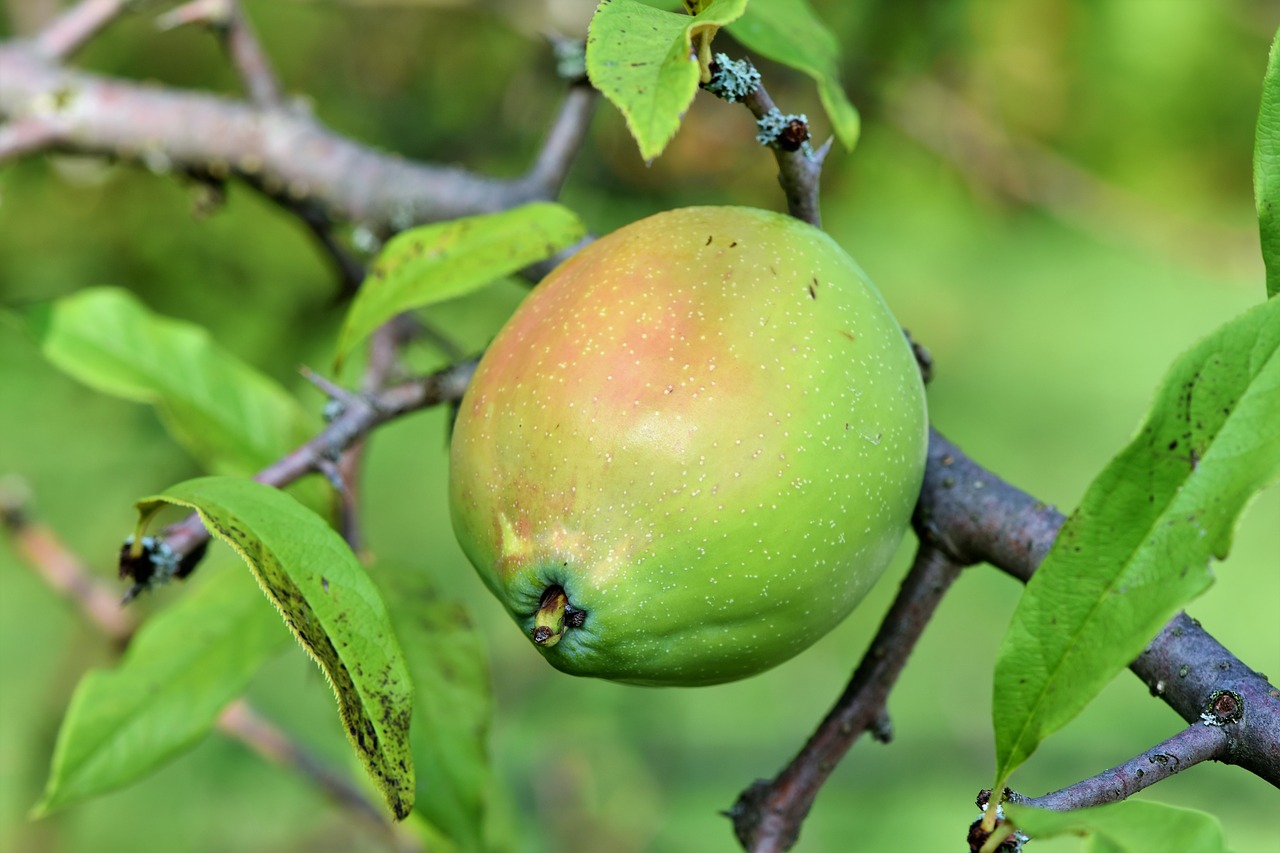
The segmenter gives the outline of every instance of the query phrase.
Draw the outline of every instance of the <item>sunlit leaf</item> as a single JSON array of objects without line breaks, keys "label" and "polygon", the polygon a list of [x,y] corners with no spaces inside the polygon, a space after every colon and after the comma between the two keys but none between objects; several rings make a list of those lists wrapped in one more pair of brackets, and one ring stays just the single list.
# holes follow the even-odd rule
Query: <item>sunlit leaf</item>
[{"label": "sunlit leaf", "polygon": [[463,218],[414,228],[400,233],[390,240],[375,259],[351,306],[338,342],[337,362],[341,363],[363,339],[396,314],[470,293],[502,277],[553,255],[584,237],[585,227],[573,212],[558,204],[538,202],[498,213]]},{"label": "sunlit leaf", "polygon": [[46,812],[120,787],[141,778],[192,747],[210,731],[223,708],[239,695],[264,661],[288,642],[278,619],[242,571],[216,571],[186,597],[149,619],[134,638],[121,662],[114,669],[89,671],[79,682],[59,732],[46,791],[36,811]]},{"label": "sunlit leaf", "polygon": [[342,721],[355,752],[398,819],[407,816],[414,801],[414,774],[408,739],[412,705],[412,684],[382,597],[344,540],[318,516],[284,493],[250,480],[209,476],[180,483],[160,494],[137,502],[143,522],[168,502],[195,510],[210,533],[230,545],[248,564],[261,587],[305,649],[321,667],[335,692]]},{"label": "sunlit leaf", "polygon": [[1222,828],[1217,818],[1208,813],[1153,802],[1130,800],[1116,803],[1073,811],[1059,812],[1008,804],[1004,806],[1007,816],[1023,831],[1035,839],[1045,839],[1065,835],[1078,835],[1085,839],[1083,849],[1087,853],[1147,853],[1151,851],[1178,851],[1182,853],[1225,853],[1226,849]]},{"label": "sunlit leaf", "polygon": [[817,16],[807,0],[752,0],[741,18],[728,27],[729,33],[751,51],[807,74],[817,82],[819,96],[836,136],[847,150],[853,148],[860,133],[860,117],[844,92],[839,73],[839,43],[835,35]]},{"label": "sunlit leaf", "polygon": [[484,828],[492,784],[488,753],[488,735],[492,712],[492,696],[484,642],[461,605],[442,597],[421,569],[380,563],[373,575],[384,592],[414,685],[414,712],[411,735],[417,780],[416,810],[464,851],[485,850]]},{"label": "sunlit leaf", "polygon": [[657,9],[635,0],[609,0],[599,6],[590,24],[586,54],[588,75],[593,86],[621,111],[645,161],[657,158],[674,135],[697,90],[702,75],[696,53],[707,53],[706,43],[718,28],[736,20],[747,6],[746,0],[710,0],[695,16]]},{"label": "sunlit leaf", "polygon": [[1003,642],[995,670],[994,714],[999,790],[1010,772],[1031,754],[1043,738],[1069,721],[1140,651],[1176,611],[1210,585],[1209,559],[1226,557],[1236,521],[1246,502],[1280,474],[1280,300],[1269,300],[1228,323],[1176,360],[1136,438],[1098,475],[1025,590]]},{"label": "sunlit leaf", "polygon": [[129,292],[113,288],[93,288],[27,310],[26,323],[47,358],[59,368],[94,389],[123,398],[153,404],[173,437],[213,473],[253,474],[308,439],[318,425],[282,387],[217,346],[202,327],[153,314]]},{"label": "sunlit leaf", "polygon": [[1254,162],[1254,186],[1263,258],[1265,264],[1268,296],[1273,297],[1280,293],[1280,30],[1278,30],[1271,47],[1264,83],[1256,130]]}]

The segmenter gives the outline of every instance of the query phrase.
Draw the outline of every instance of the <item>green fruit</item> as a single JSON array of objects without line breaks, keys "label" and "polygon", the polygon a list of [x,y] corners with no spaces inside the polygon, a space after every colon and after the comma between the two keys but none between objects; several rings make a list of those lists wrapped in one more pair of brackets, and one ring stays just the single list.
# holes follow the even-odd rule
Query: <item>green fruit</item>
[{"label": "green fruit", "polygon": [[747,208],[705,207],[659,213],[596,241],[557,268],[527,298],[487,350],[463,400],[452,440],[450,499],[455,532],[478,573],[552,665],[568,673],[652,685],[696,685],[728,681],[760,672],[799,653],[843,620],[882,572],[906,530],[923,474],[928,431],[921,378],[905,335],[866,276],[827,234],[790,217]]}]

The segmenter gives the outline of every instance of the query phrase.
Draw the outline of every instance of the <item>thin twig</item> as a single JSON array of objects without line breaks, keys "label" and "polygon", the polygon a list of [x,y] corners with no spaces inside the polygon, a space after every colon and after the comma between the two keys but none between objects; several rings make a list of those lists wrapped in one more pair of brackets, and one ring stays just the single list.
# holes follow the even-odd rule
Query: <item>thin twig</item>
[{"label": "thin twig", "polygon": [[[361,379],[361,394],[373,395],[384,389],[400,368],[400,354],[405,345],[418,333],[419,328],[410,315],[399,315],[379,327],[371,336],[368,346],[368,361]],[[367,440],[366,435],[357,440],[343,452],[336,465],[345,487],[340,495],[341,507],[339,530],[355,553],[360,554],[364,551],[364,538],[360,519],[359,488]]]},{"label": "thin twig", "polygon": [[91,569],[61,541],[52,529],[32,519],[23,488],[9,480],[0,484],[0,523],[12,539],[12,546],[48,587],[76,606],[83,617],[121,650],[127,645],[137,628],[136,620],[121,607],[118,593],[114,587],[96,577]]},{"label": "thin twig", "polygon": [[1228,751],[1228,737],[1223,728],[1198,721],[1152,748],[1133,758],[1102,773],[1059,790],[1039,797],[1028,797],[1015,793],[1007,798],[1009,802],[1058,811],[1071,810],[1120,801],[1172,775],[1204,761],[1225,759]]},{"label": "thin twig", "polygon": [[742,793],[728,813],[743,849],[759,853],[788,850],[796,842],[802,823],[823,784],[853,744],[865,731],[881,732],[880,740],[887,737],[885,702],[916,643],[948,589],[961,572],[961,566],[936,547],[926,543],[919,548],[914,563],[881,626],[844,692],[795,758],[773,780],[759,780]]},{"label": "thin twig", "polygon": [[31,39],[31,45],[34,51],[45,60],[64,60],[82,47],[116,18],[124,12],[127,6],[126,0],[82,0],[52,21]]},{"label": "thin twig", "polygon": [[397,850],[414,851],[423,849],[414,837],[388,821],[384,813],[350,778],[330,768],[241,698],[228,705],[219,716],[216,725],[220,732],[246,746],[257,755],[306,779],[318,788],[332,801],[387,838]]},{"label": "thin twig", "polygon": [[224,33],[225,44],[233,65],[237,70],[249,94],[251,101],[261,106],[274,107],[284,103],[283,91],[276,74],[262,46],[259,38],[238,0],[223,0],[228,4]]},{"label": "thin twig", "polygon": [[523,182],[538,195],[545,198],[553,198],[559,195],[561,189],[586,137],[598,98],[596,90],[584,82],[570,87],[535,162],[523,178]]},{"label": "thin twig", "polygon": [[[282,487],[320,469],[321,460],[333,459],[382,423],[419,409],[460,400],[475,369],[475,359],[451,366],[431,375],[394,385],[372,395],[344,394],[347,404],[319,435],[259,473],[254,479],[267,485]],[[191,553],[208,540],[208,534],[197,515],[193,514],[164,530],[162,537],[174,554],[181,557]]]},{"label": "thin twig", "polygon": [[238,0],[193,0],[160,16],[156,23],[162,30],[195,24],[207,26],[219,34],[233,66],[240,77],[252,102],[260,106],[273,107],[283,104],[282,89],[257,35]]}]

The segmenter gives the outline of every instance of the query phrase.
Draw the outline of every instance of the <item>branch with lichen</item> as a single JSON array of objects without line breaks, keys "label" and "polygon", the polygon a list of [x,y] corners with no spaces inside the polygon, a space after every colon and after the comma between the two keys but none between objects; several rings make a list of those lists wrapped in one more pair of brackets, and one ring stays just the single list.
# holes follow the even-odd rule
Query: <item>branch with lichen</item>
[{"label": "branch with lichen", "polygon": [[[403,160],[342,136],[284,101],[249,29],[239,28],[240,46],[227,45],[251,95],[248,101],[143,85],[66,68],[64,61],[125,8],[121,0],[84,0],[31,39],[0,44],[0,161],[51,149],[139,160],[154,168],[190,171],[216,180],[241,178],[321,228],[336,219],[352,221],[382,235],[421,222],[501,209],[531,200],[555,197],[577,154],[596,98],[581,82],[572,87],[533,166],[519,178],[499,181],[460,169]],[[987,471],[934,430],[914,525],[921,543],[916,562],[870,649],[831,711],[790,765],[773,779],[752,784],[732,812],[736,833],[749,850],[783,850],[791,846],[825,779],[863,731],[887,741],[886,699],[914,644],[961,567],[986,562],[1025,582],[1050,548],[1064,517]],[[1176,743],[1158,746],[1231,763],[1280,785],[1280,694],[1183,613],[1171,621],[1130,668],[1191,725]],[[258,481],[280,487],[317,470],[353,489],[352,474],[333,464],[378,426],[423,407],[460,399],[475,362],[461,362],[432,376],[352,393],[315,379],[340,405],[329,426],[314,439],[258,474]],[[719,55],[708,89],[747,106],[756,118],[761,141],[774,155],[790,213],[819,226],[819,179],[829,144],[813,149],[806,118],[780,112],[752,67]],[[161,535],[176,570],[189,570],[208,536],[194,515]],[[1135,768],[1127,764],[1031,802],[1057,808],[1086,802]],[[239,8],[232,0],[198,0],[182,14],[196,17]]]},{"label": "branch with lichen", "polygon": [[[756,852],[790,850],[823,783],[856,740],[884,710],[884,702],[913,645],[961,566],[988,563],[1025,583],[1052,545],[1065,516],[980,466],[934,429],[931,433],[925,477],[913,524],[922,544],[917,561],[848,687],[796,757],[774,779],[757,781],[744,792],[729,814],[744,849]],[[1194,728],[1215,730],[1182,735],[1170,748],[1193,747],[1206,758],[1236,765],[1280,787],[1280,691],[1215,640],[1184,612],[1173,618],[1129,668]],[[1029,802],[1033,805],[1056,809],[1075,808],[1098,803],[1113,772]],[[1141,789],[1131,783],[1123,797]],[[1134,770],[1126,764],[1115,772]]]},{"label": "branch with lichen", "polygon": [[[51,528],[33,519],[25,489],[15,480],[0,481],[0,526],[8,535],[12,548],[47,586],[74,605],[84,621],[108,639],[117,653],[124,653],[139,626],[129,612],[120,608],[118,596],[108,584],[98,579],[86,563],[66,546]],[[422,847],[408,832],[390,822],[383,810],[350,778],[326,765],[241,698],[230,703],[219,715],[216,726],[224,735],[245,745],[256,754],[307,779],[335,803],[372,828],[397,850],[414,852]]]}]

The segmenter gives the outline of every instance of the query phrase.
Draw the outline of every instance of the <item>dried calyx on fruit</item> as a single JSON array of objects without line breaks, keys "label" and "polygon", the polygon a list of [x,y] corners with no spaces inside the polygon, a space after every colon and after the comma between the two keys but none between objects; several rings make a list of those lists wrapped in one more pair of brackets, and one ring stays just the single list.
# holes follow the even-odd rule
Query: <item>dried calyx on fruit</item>
[{"label": "dried calyx on fruit", "polygon": [[461,404],[452,442],[450,500],[455,531],[481,577],[552,665],[573,674],[655,685],[706,685],[750,676],[792,657],[841,622],[881,574],[907,528],[923,475],[927,436],[923,387],[909,343],[878,292],[848,255],[820,230],[783,215],[748,208],[706,207],[671,211],[641,220],[598,240],[558,267],[532,292],[489,347]]}]

